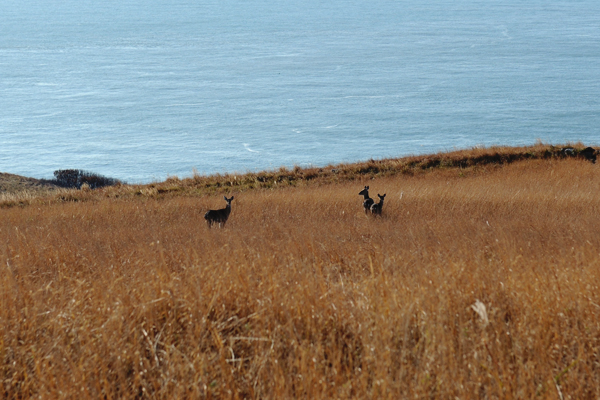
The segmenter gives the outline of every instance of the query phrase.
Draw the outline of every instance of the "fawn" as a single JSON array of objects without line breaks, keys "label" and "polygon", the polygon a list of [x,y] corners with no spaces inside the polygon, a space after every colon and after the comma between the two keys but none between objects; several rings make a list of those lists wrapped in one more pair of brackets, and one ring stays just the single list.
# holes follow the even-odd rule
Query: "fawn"
[{"label": "fawn", "polygon": [[370,198],[368,193],[369,187],[370,186],[365,186],[364,189],[358,194],[364,196],[363,206],[365,211],[365,214],[369,214],[368,213],[374,203],[374,200]]},{"label": "fawn", "polygon": [[384,203],[384,199],[386,195],[387,194],[381,195],[378,194],[379,199],[380,199],[379,203],[375,203],[371,205],[370,210],[372,214],[376,216],[379,215],[381,216],[382,212],[382,208]]},{"label": "fawn", "polygon": [[210,229],[213,223],[218,223],[220,227],[224,227],[226,223],[231,212],[231,201],[235,198],[232,196],[229,200],[225,195],[224,198],[226,200],[227,204],[225,208],[216,210],[210,210],[205,213],[204,218],[207,222],[208,228]]}]

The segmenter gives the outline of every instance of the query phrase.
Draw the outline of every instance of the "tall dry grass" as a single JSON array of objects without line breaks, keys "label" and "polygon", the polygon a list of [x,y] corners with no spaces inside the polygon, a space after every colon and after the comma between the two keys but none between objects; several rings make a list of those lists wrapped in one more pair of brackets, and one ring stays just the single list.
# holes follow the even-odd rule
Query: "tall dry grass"
[{"label": "tall dry grass", "polygon": [[[414,176],[385,177],[367,181],[237,193],[226,229],[207,229],[202,218],[205,210],[224,206],[222,195],[208,197],[130,198],[0,209],[0,393],[3,398],[440,398],[600,398],[600,169],[591,163],[569,159],[528,161],[466,174],[452,168]],[[372,195],[387,193],[382,219],[366,218],[358,191],[368,183]]]}]

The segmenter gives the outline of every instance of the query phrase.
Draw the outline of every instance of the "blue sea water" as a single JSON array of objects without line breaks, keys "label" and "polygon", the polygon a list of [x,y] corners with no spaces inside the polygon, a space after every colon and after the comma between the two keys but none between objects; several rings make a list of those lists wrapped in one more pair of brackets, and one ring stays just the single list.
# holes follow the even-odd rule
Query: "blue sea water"
[{"label": "blue sea water", "polygon": [[413,1],[311,0],[207,0],[3,0],[0,4],[0,171],[48,179],[56,169],[78,168],[131,182],[147,182],[173,176],[251,171],[298,165],[318,165],[434,152],[483,145],[508,145],[576,142],[600,144],[600,2],[593,0],[546,1],[432,0]]}]

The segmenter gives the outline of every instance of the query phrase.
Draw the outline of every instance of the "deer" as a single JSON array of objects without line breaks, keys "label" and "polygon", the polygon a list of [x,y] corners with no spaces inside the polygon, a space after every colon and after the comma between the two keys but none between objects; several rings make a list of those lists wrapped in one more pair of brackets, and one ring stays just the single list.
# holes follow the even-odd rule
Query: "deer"
[{"label": "deer", "polygon": [[208,228],[210,229],[214,223],[218,223],[220,228],[225,226],[225,222],[226,223],[231,212],[231,201],[235,198],[232,196],[229,200],[225,195],[224,198],[227,203],[226,207],[222,209],[214,210],[210,210],[205,213],[204,218],[207,222]]},{"label": "deer", "polygon": [[374,203],[374,200],[370,198],[368,193],[369,187],[370,186],[365,186],[363,190],[357,194],[365,196],[364,197],[363,205],[365,213],[365,214],[369,214],[368,213]]},{"label": "deer", "polygon": [[375,203],[371,205],[370,210],[372,214],[372,215],[377,216],[377,215],[381,216],[384,202],[384,197],[385,199],[386,194],[382,195],[377,194],[380,200],[379,203]]}]

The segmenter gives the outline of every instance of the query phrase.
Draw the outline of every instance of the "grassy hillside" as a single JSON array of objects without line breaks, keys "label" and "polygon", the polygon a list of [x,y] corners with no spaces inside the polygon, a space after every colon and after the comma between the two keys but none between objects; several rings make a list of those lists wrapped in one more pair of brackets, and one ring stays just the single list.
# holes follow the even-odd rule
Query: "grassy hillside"
[{"label": "grassy hillside", "polygon": [[[29,206],[0,208],[0,356],[1,398],[415,398],[600,398],[600,171],[598,165],[576,159],[549,156],[516,159],[509,162],[415,169],[403,172],[344,173],[331,171],[315,179],[261,186],[225,185],[233,177],[197,177],[144,186],[122,186],[91,191],[69,191],[30,200]],[[206,209],[223,207],[225,192],[236,196],[226,228],[208,230],[202,218]],[[387,193],[382,218],[366,217],[358,191],[368,184],[372,195]],[[303,170],[271,172],[301,175]]]}]

